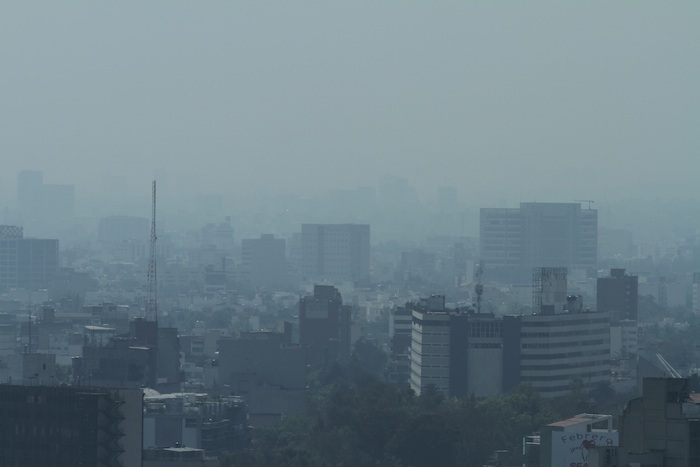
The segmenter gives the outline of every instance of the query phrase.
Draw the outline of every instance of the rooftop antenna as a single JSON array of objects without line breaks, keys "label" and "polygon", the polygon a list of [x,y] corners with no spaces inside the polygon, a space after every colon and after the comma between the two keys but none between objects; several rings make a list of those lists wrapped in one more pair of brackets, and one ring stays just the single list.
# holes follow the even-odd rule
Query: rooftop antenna
[{"label": "rooftop antenna", "polygon": [[157,278],[156,255],[156,242],[157,238],[156,231],[156,181],[152,181],[152,216],[150,240],[150,250],[148,268],[148,292],[146,304],[146,311],[145,316],[146,320],[157,322]]}]

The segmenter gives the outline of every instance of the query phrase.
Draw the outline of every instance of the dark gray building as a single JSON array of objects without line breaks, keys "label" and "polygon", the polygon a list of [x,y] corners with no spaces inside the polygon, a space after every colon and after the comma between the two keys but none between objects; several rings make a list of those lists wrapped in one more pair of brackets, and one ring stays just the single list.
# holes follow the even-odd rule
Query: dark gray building
[{"label": "dark gray building", "polygon": [[306,362],[310,369],[316,369],[325,367],[335,362],[347,360],[350,356],[351,346],[350,338],[351,318],[351,306],[343,304],[340,292],[333,286],[315,285],[313,294],[302,298],[299,303],[299,317],[300,343],[305,352]]},{"label": "dark gray building", "polygon": [[0,451],[0,465],[10,467],[64,467],[87,466],[105,467],[122,465],[127,466],[140,466],[142,461],[142,447],[143,395],[141,389],[110,389],[76,386],[68,387],[0,385],[0,435],[3,447]]},{"label": "dark gray building", "polygon": [[619,268],[610,269],[610,276],[597,279],[597,311],[611,312],[612,321],[629,320],[637,321],[638,309],[638,276],[633,276],[625,274],[625,269]]}]

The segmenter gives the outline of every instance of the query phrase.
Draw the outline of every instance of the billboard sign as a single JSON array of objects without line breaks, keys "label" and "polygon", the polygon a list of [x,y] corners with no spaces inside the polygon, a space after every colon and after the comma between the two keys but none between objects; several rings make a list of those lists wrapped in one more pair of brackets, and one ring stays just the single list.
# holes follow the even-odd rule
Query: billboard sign
[{"label": "billboard sign", "polygon": [[552,434],[552,467],[588,467],[589,449],[602,446],[619,446],[618,432],[597,431],[589,432],[555,431]]}]

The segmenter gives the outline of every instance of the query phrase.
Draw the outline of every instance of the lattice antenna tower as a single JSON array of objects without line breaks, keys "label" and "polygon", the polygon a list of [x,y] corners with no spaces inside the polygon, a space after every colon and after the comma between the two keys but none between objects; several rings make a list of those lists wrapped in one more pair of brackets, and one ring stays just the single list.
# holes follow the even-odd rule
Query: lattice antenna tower
[{"label": "lattice antenna tower", "polygon": [[156,230],[156,181],[152,181],[152,216],[150,240],[150,245],[148,269],[148,290],[145,316],[148,321],[157,321],[157,284],[156,243],[157,239]]},{"label": "lattice antenna tower", "polygon": [[474,274],[475,284],[475,292],[477,301],[476,303],[477,309],[477,313],[480,314],[481,310],[482,298],[484,289],[482,281],[483,269],[483,262],[479,261]]}]

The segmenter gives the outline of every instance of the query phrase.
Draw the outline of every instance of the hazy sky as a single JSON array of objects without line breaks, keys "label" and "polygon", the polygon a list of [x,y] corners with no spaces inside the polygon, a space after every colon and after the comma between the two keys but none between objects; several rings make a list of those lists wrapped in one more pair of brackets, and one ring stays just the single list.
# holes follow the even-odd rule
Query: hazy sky
[{"label": "hazy sky", "polygon": [[384,173],[408,178],[424,193],[433,193],[436,185],[457,185],[462,193],[492,191],[555,199],[616,197],[645,190],[691,197],[698,193],[700,130],[700,2],[587,2],[385,1],[192,2],[170,1],[68,2],[5,1],[0,3],[0,145],[3,192],[14,193],[15,174],[23,168],[42,169],[47,183],[75,183],[78,195],[98,191],[106,173],[125,176],[130,186],[144,187],[155,173],[165,171],[172,181],[184,175],[197,177],[204,191],[264,192],[305,191],[373,184]]}]

